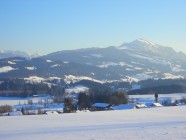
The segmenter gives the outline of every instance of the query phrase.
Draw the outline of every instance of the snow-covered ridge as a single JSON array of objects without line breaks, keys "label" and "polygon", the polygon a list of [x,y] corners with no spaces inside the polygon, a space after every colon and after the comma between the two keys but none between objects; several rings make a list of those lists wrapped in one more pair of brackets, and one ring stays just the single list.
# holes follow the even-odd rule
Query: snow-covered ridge
[{"label": "snow-covered ridge", "polygon": [[97,80],[90,77],[82,76],[77,76],[69,75],[65,75],[65,77],[64,81],[68,84],[70,84],[72,82],[73,83],[83,80],[88,80],[93,81],[99,83],[105,83],[103,81]]},{"label": "snow-covered ridge", "polygon": [[15,65],[17,63],[10,61],[8,61],[8,65],[9,64]]},{"label": "snow-covered ridge", "polygon": [[137,41],[138,41],[145,44],[154,46],[158,44],[156,44],[154,43],[141,38],[137,39]]},{"label": "snow-covered ridge", "polygon": [[86,92],[90,89],[84,86],[79,85],[72,88],[69,88],[64,91],[67,93],[75,93]]},{"label": "snow-covered ridge", "polygon": [[147,50],[152,52],[156,52],[160,46],[160,45],[157,44],[150,41],[145,40],[145,39],[140,38],[138,39],[137,39],[129,43],[125,43],[118,47],[115,48],[122,50],[128,49],[126,50],[138,51],[143,51],[141,50],[146,51],[147,51]]},{"label": "snow-covered ridge", "polygon": [[28,78],[24,78],[24,80],[30,83],[39,83],[43,81],[45,81],[45,79],[41,77],[35,76],[31,76]]},{"label": "snow-covered ridge", "polygon": [[27,78],[25,78],[23,79],[29,83],[37,83],[44,82],[50,80],[48,81],[54,80],[58,80],[59,81],[63,78],[57,77],[52,77],[46,78],[35,76],[31,76]]},{"label": "snow-covered ridge", "polygon": [[125,78],[121,78],[122,81],[125,82],[139,82],[139,79],[133,77],[127,76]]},{"label": "snow-covered ridge", "polygon": [[164,78],[161,79],[184,79],[184,76],[179,75],[175,75],[168,73],[164,73]]},{"label": "snow-covered ridge", "polygon": [[1,59],[13,57],[22,57],[27,58],[32,57],[30,55],[25,52],[19,51],[3,50],[0,51],[1,57]]}]

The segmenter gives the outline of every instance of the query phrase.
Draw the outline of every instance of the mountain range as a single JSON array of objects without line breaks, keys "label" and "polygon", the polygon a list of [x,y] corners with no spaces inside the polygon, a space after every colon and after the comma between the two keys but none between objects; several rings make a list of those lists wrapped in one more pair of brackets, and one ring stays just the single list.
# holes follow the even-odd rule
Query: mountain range
[{"label": "mountain range", "polygon": [[184,78],[186,75],[186,55],[182,52],[177,52],[170,47],[163,46],[143,39],[138,39],[129,43],[125,43],[119,46],[112,46],[104,48],[92,48],[72,50],[65,50],[52,53],[34,58],[29,58],[26,54],[22,53],[21,55],[10,55],[10,54],[5,57],[4,53],[0,53],[0,62],[0,78],[27,78],[31,76],[35,76],[43,78],[47,78],[54,77],[70,79],[92,79],[102,81],[116,80],[125,81],[135,81],[147,79],[155,79]]}]

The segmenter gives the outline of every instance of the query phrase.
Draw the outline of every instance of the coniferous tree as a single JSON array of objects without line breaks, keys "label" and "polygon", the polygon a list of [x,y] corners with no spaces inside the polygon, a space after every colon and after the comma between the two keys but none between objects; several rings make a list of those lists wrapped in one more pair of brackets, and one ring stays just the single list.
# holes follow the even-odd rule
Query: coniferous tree
[{"label": "coniferous tree", "polygon": [[72,101],[73,100],[69,98],[65,98],[64,103],[64,113],[70,113],[75,111],[75,106]]},{"label": "coniferous tree", "polygon": [[79,110],[82,110],[90,107],[90,96],[86,93],[81,93],[83,92],[79,93],[78,98],[78,104]]},{"label": "coniferous tree", "polygon": [[12,111],[12,107],[8,105],[4,105],[0,106],[0,115],[2,113],[11,112]]}]

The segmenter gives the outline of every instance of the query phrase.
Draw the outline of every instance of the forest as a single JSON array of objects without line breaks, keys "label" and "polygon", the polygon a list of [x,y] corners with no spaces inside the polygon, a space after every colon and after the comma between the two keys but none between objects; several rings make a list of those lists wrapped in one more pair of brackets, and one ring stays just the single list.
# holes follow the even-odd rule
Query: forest
[{"label": "forest", "polygon": [[[152,94],[157,93],[162,94],[181,93],[185,93],[186,91],[186,79],[177,79],[155,80],[151,79],[138,82],[138,84],[142,87],[139,89],[134,89],[136,90],[131,89],[133,83],[125,82],[121,82],[101,83],[93,82],[95,81],[83,80],[75,83],[65,84],[64,80],[58,83],[55,81],[45,82],[33,83],[27,82],[23,79],[0,79],[0,96],[13,97],[21,97],[23,98],[38,94],[45,94],[57,96],[62,95],[65,93],[65,89],[70,88],[72,88],[78,85],[82,85],[89,88],[90,90],[90,94],[92,89],[94,89],[95,93],[100,94],[96,96],[102,95],[105,96],[109,94],[110,94],[111,97],[113,95],[109,92],[118,91],[125,91],[125,89],[129,89],[126,91],[129,95],[132,94]],[[92,100],[97,100],[95,101],[100,102],[96,99],[92,97],[91,96]],[[104,100],[108,101],[107,97],[104,97]],[[103,91],[104,88],[104,93]]]}]

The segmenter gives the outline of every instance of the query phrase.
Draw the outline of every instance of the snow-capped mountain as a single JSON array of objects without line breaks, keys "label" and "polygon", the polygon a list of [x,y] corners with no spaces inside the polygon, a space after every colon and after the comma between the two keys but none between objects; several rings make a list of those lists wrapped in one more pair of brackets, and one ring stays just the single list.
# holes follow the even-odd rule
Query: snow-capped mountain
[{"label": "snow-capped mountain", "polygon": [[171,75],[174,77],[183,78],[186,74],[186,55],[183,53],[174,51],[171,47],[166,47],[143,39],[138,39],[129,43],[125,43],[120,46],[113,46],[105,48],[96,48],[82,49],[70,51],[62,51],[49,54],[42,57],[45,58],[55,60],[60,60],[79,63],[86,65],[98,67],[102,69],[111,71],[119,74],[121,79],[126,79],[126,77],[130,77],[135,78],[140,80],[152,78],[166,78],[165,74],[166,75]]},{"label": "snow-capped mountain", "polygon": [[[98,80],[101,82],[110,80],[133,81],[137,81],[147,79],[152,79],[161,78],[165,79],[184,78],[186,75],[186,55],[183,53],[174,51],[172,48],[159,45],[143,39],[138,39],[134,41],[129,43],[125,43],[119,46],[113,46],[105,48],[93,48],[73,50],[62,51],[56,52],[43,56],[36,58],[31,59],[21,58],[12,58],[0,59],[0,78],[15,78],[28,78],[31,76],[35,76],[47,79],[51,77],[65,78],[69,81],[77,81],[80,79],[86,79],[94,81]],[[69,78],[70,76],[71,80]]]},{"label": "snow-capped mountain", "polygon": [[141,39],[134,40],[134,41],[129,43],[125,43],[118,47],[121,49],[133,50],[131,51],[136,52],[140,53],[145,54],[156,57],[161,57],[163,58],[174,59],[172,60],[176,59],[181,60],[186,61],[186,60],[185,60],[186,56],[184,53],[180,52],[178,53],[170,47],[163,46],[146,40],[139,38]]},{"label": "snow-capped mountain", "polygon": [[8,51],[2,50],[0,52],[0,59],[13,57],[17,57],[32,58],[39,57],[39,55],[37,54],[32,54],[30,55],[25,52],[19,51],[14,51],[6,50]]}]

